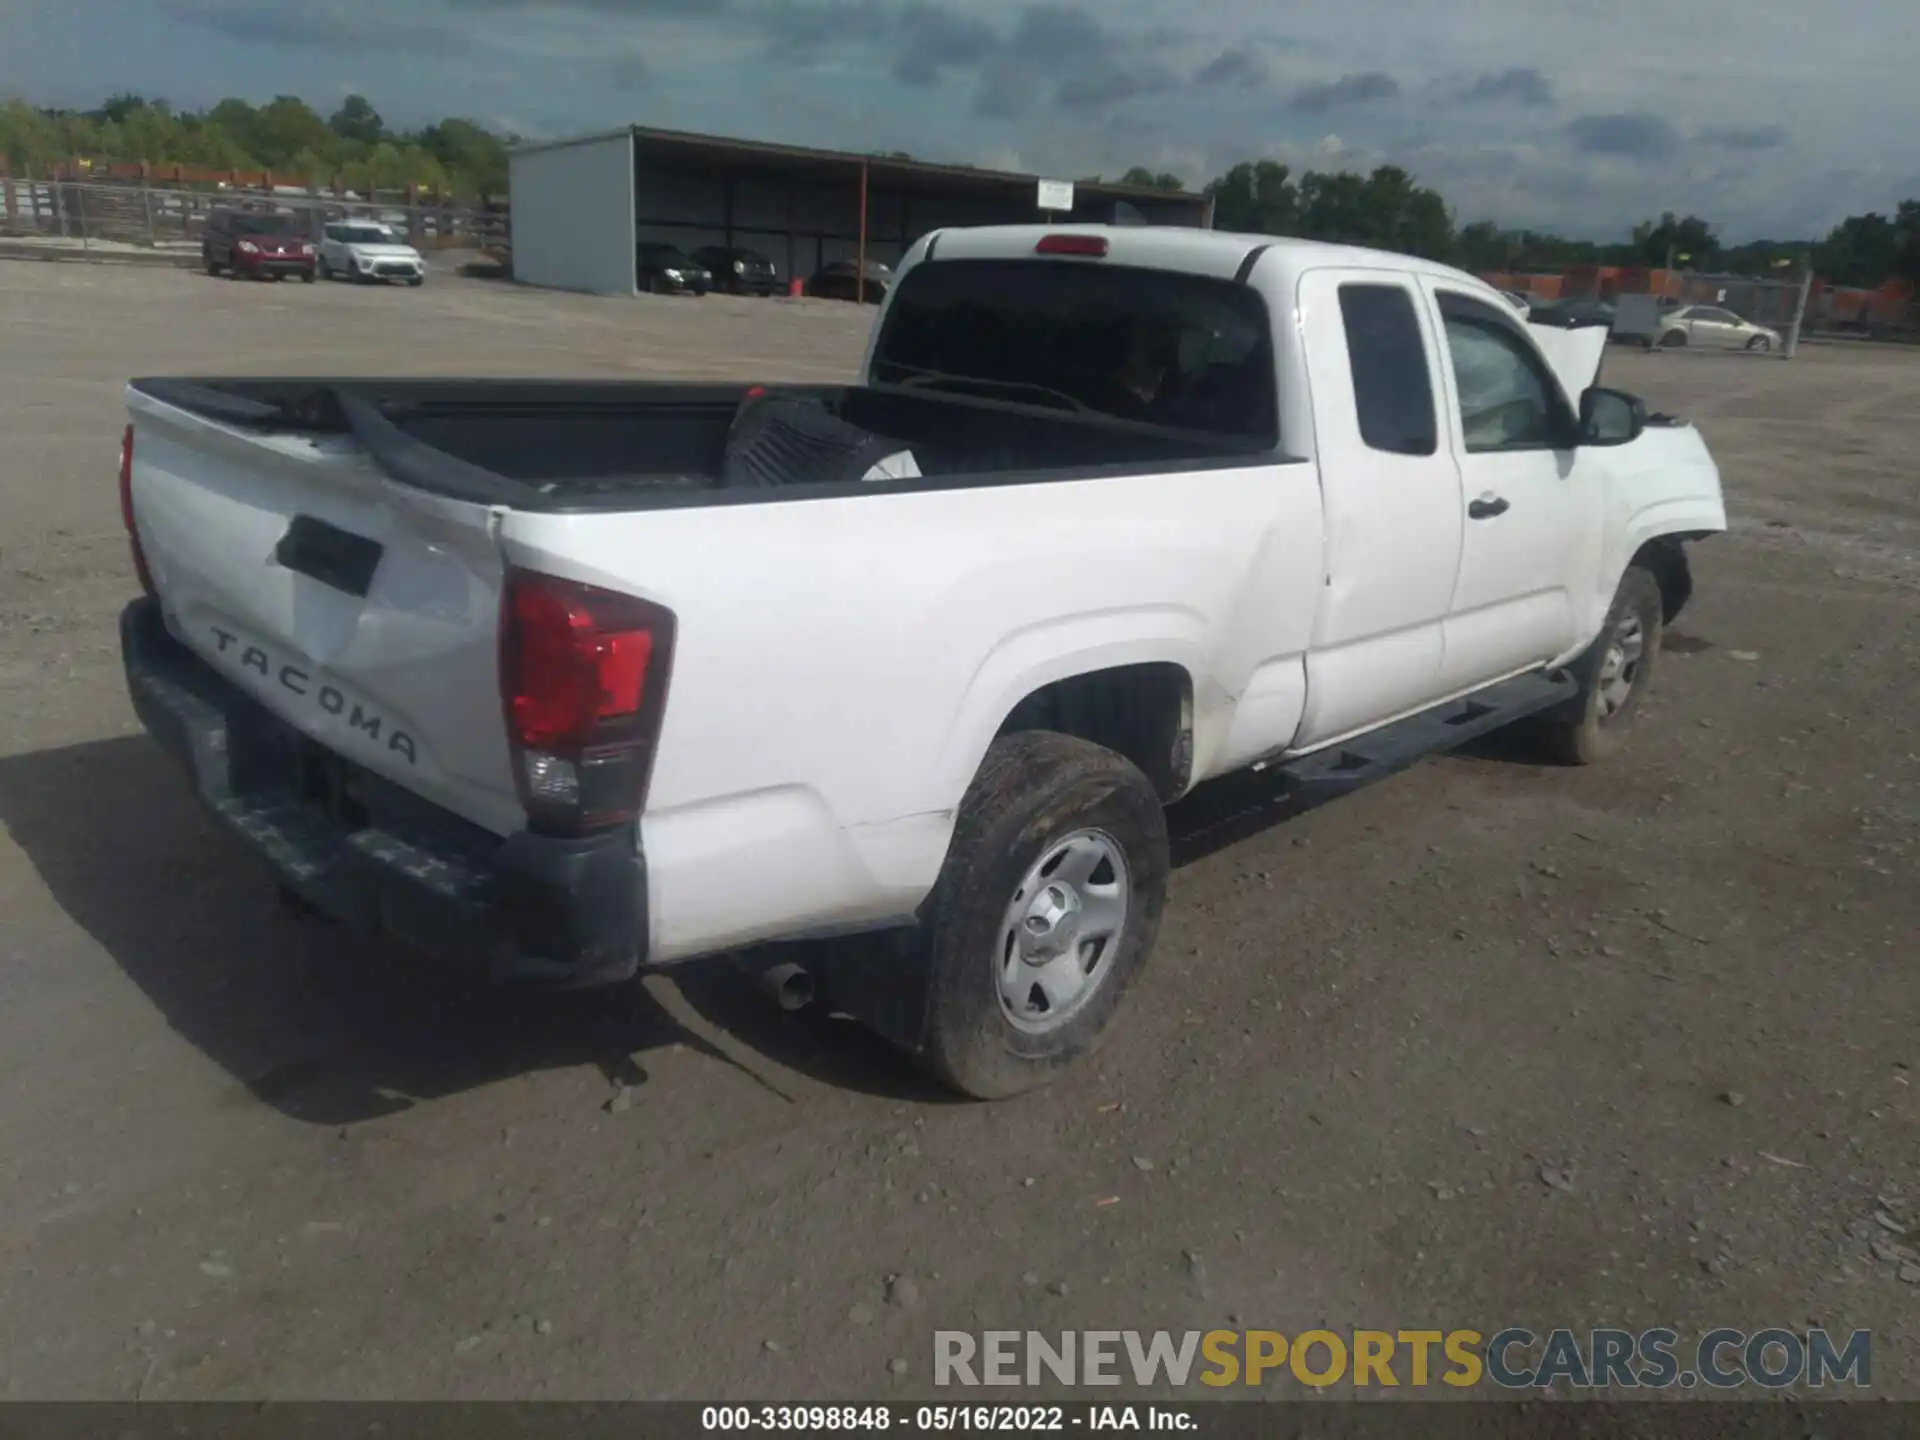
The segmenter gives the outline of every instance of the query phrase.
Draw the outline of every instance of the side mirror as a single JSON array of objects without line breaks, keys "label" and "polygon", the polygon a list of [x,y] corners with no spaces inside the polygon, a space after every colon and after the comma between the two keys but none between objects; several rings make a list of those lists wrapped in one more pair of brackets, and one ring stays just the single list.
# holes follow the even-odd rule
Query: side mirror
[{"label": "side mirror", "polygon": [[1592,446],[1606,446],[1626,444],[1638,438],[1646,427],[1647,413],[1644,401],[1626,392],[1595,386],[1585,390],[1580,399],[1580,444]]}]

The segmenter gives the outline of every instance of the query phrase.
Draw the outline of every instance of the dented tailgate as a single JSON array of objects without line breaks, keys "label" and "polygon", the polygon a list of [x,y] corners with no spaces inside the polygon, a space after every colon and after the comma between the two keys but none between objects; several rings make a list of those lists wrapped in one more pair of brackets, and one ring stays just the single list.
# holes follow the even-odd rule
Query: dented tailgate
[{"label": "dented tailgate", "polygon": [[329,749],[500,835],[524,823],[512,782],[498,687],[498,623],[502,570],[492,510],[484,503],[436,495],[391,481],[352,436],[241,426],[198,414],[130,388],[134,436],[131,490],[138,531],[171,634],[289,723]]}]

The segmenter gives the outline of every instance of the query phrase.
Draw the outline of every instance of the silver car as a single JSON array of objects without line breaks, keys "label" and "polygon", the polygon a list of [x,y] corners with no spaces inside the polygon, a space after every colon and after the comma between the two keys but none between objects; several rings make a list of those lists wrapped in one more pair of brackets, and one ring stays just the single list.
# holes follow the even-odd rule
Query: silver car
[{"label": "silver car", "polygon": [[1775,349],[1782,343],[1779,332],[1744,319],[1729,310],[1716,305],[1692,304],[1670,310],[1660,316],[1653,344],[1663,348],[1688,346],[1761,352]]}]

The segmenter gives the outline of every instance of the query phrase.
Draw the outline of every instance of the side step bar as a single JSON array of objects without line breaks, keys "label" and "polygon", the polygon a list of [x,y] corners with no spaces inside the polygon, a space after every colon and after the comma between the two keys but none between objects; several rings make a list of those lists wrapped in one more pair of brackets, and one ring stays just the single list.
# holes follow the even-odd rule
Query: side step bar
[{"label": "side step bar", "polygon": [[1447,751],[1514,722],[1565,705],[1579,696],[1579,682],[1572,676],[1535,674],[1517,677],[1409,717],[1349,741],[1291,759],[1275,759],[1199,787],[1169,811],[1176,864],[1187,864],[1250,836],[1286,818],[1413,766],[1426,756]]},{"label": "side step bar", "polygon": [[1362,786],[1408,768],[1426,756],[1449,750],[1507,725],[1572,699],[1578,692],[1578,683],[1569,675],[1528,674],[1511,679],[1446,704],[1424,711],[1342,744],[1266,766],[1301,803],[1311,805],[1348,794]]}]

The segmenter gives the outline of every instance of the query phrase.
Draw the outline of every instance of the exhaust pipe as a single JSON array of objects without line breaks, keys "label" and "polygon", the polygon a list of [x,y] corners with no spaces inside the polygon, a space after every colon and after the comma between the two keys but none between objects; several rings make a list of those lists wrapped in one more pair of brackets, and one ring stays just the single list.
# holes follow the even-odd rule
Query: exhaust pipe
[{"label": "exhaust pipe", "polygon": [[815,998],[815,983],[811,972],[797,964],[786,962],[761,972],[761,983],[783,1011],[796,1012],[812,1004]]},{"label": "exhaust pipe", "polygon": [[734,958],[734,966],[757,983],[782,1011],[795,1012],[809,1007],[816,999],[816,985],[813,973],[804,966],[791,961],[749,955]]}]

